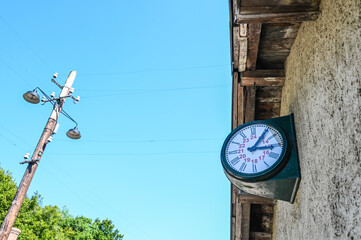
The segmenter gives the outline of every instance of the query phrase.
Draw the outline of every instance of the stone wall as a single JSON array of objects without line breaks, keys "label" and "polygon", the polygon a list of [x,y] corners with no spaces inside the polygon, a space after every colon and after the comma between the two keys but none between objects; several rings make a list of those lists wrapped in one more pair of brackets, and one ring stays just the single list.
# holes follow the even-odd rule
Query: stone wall
[{"label": "stone wall", "polygon": [[280,240],[361,239],[361,162],[360,158],[361,142],[360,104],[361,94],[360,82],[361,78],[361,22],[360,18],[361,0],[325,0],[320,3],[321,14],[316,22],[303,22],[286,63],[286,80],[282,96],[281,116],[293,112],[295,116],[296,131],[297,135],[302,178],[299,190],[294,204],[278,201],[274,223],[274,239]]}]

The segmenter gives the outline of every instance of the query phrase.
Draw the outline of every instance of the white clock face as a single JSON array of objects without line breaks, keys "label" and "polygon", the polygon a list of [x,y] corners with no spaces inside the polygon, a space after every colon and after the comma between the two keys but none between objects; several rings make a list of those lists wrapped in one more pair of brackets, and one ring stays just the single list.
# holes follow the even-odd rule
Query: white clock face
[{"label": "white clock face", "polygon": [[278,130],[270,126],[263,124],[252,124],[240,129],[234,134],[232,136],[227,143],[225,150],[225,155],[226,161],[231,168],[237,172],[244,174],[256,174],[268,170],[274,166],[282,156],[284,145],[282,137]]}]

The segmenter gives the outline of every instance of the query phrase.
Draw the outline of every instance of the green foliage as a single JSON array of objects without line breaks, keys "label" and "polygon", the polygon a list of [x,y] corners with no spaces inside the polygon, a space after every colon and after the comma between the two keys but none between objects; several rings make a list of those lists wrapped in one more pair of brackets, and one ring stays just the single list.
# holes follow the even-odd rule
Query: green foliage
[{"label": "green foliage", "polygon": [[[14,227],[21,229],[21,233],[17,240],[32,240],[36,239],[49,240],[63,240],[67,239],[72,240],[122,240],[123,237],[115,227],[111,220],[106,219],[104,220],[97,219],[93,220],[82,216],[78,217],[74,217],[69,214],[68,210],[64,209],[63,210],[56,206],[41,206],[41,196],[36,192],[30,199],[26,198],[23,203],[15,223]],[[16,185],[10,173],[0,168],[0,220],[4,219],[14,197],[16,192]]]}]

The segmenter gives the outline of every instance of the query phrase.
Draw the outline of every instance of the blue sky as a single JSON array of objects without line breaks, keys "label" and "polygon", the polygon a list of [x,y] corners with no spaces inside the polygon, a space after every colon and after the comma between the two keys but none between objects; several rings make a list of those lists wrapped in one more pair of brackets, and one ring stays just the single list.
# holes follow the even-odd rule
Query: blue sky
[{"label": "blue sky", "polygon": [[59,118],[60,127],[52,142],[48,145],[28,193],[30,195],[37,191],[44,197],[43,204],[66,206],[72,215],[82,215],[92,218],[110,218],[127,240],[142,240],[227,239],[229,235],[229,183],[223,173],[219,158],[220,148],[231,127],[231,77],[230,70],[228,1],[156,1],[50,1],[16,1],[0,3],[0,77],[2,85],[1,103],[0,140],[2,151],[1,167],[11,171],[16,181],[20,181],[26,167],[18,164],[26,152],[32,153],[51,112],[51,105],[31,105],[23,100],[22,94],[38,86],[49,94],[54,91],[58,94],[59,90],[50,80],[54,72],[59,72],[58,83],[63,84],[70,71],[77,70],[77,76],[73,85],[75,96],[80,95],[81,101],[75,105],[68,99],[64,109],[78,122],[82,137],[79,141],[68,139],[64,133],[75,125],[63,116]]}]

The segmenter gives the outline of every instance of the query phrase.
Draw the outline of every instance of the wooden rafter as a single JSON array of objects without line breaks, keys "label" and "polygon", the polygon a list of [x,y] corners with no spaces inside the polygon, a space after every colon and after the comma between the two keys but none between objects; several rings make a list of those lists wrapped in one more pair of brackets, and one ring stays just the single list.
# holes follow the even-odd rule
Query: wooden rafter
[{"label": "wooden rafter", "polygon": [[237,14],[235,18],[235,23],[239,24],[248,23],[292,23],[296,22],[313,21],[317,19],[319,14],[319,11],[314,11],[310,12],[298,12],[278,13],[274,13],[246,14]]},{"label": "wooden rafter", "polygon": [[249,71],[243,72],[241,79],[241,85],[244,86],[258,86],[277,87],[282,87],[284,83],[285,79],[284,71],[282,70],[257,70],[255,71]]},{"label": "wooden rafter", "polygon": [[253,24],[248,24],[248,41],[247,52],[248,50],[246,68],[249,70],[254,70],[256,69],[257,59],[258,52],[260,39],[262,24],[258,23],[251,23]]}]

